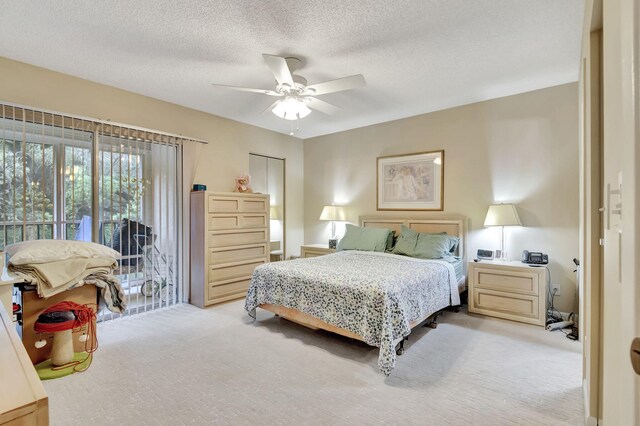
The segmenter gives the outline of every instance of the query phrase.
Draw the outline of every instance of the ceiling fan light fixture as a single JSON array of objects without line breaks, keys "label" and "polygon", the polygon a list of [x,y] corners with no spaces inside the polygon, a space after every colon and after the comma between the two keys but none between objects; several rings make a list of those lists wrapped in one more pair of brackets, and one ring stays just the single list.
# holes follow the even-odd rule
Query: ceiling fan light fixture
[{"label": "ceiling fan light fixture", "polygon": [[287,97],[284,99],[279,101],[276,105],[272,110],[275,115],[281,118],[288,120],[293,120],[300,119],[305,117],[311,113],[311,111],[303,100],[295,97]]},{"label": "ceiling fan light fixture", "polygon": [[265,114],[272,111],[277,117],[291,121],[292,131],[294,123],[299,127],[299,119],[306,117],[314,110],[330,116],[336,115],[340,110],[337,106],[316,97],[318,95],[323,95],[355,89],[366,86],[366,82],[363,75],[359,74],[308,85],[306,78],[293,73],[302,67],[303,61],[299,58],[289,56],[285,57],[267,54],[262,54],[263,58],[275,79],[276,85],[275,90],[261,89],[214,84],[213,86],[237,91],[255,93],[278,98],[260,113]]}]

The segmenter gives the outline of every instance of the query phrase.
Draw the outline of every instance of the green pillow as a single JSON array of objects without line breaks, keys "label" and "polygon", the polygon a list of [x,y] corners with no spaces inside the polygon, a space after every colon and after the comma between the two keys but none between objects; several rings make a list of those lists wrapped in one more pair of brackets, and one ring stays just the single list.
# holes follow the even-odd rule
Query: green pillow
[{"label": "green pillow", "polygon": [[392,253],[401,255],[414,256],[416,246],[418,237],[418,233],[403,225],[401,227],[401,233],[392,251]]},{"label": "green pillow", "polygon": [[340,241],[337,248],[338,251],[345,250],[354,250],[369,251],[384,252],[386,248],[389,235],[392,231],[388,229],[374,228],[367,228],[355,226],[350,224],[346,224],[346,231],[344,236]]},{"label": "green pillow", "polygon": [[428,259],[439,259],[446,255],[450,255],[451,245],[450,237],[446,234],[442,233],[438,234],[428,233],[419,233],[413,257]]},{"label": "green pillow", "polygon": [[419,233],[403,225],[401,227],[401,233],[392,251],[393,254],[405,255],[418,258],[433,259],[439,259],[448,256],[455,252],[459,243],[459,238],[444,233]]},{"label": "green pillow", "polygon": [[394,247],[396,238],[395,237],[395,231],[391,230],[389,233],[387,240],[386,247],[385,251],[388,252],[392,252],[392,251]]}]

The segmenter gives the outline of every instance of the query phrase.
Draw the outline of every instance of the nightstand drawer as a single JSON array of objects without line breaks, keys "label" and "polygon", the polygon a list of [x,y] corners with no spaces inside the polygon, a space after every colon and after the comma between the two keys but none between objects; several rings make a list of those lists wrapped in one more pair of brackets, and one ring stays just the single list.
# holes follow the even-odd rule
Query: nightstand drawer
[{"label": "nightstand drawer", "polygon": [[317,257],[322,256],[328,254],[327,251],[319,251],[306,249],[303,256],[302,257],[306,258]]},{"label": "nightstand drawer", "polygon": [[506,271],[491,269],[474,268],[475,278],[475,288],[482,289],[486,289],[524,294],[535,296],[539,296],[539,289],[538,276],[530,273],[511,271]]},{"label": "nightstand drawer", "polygon": [[538,297],[508,293],[482,289],[474,289],[473,302],[470,311],[504,318],[521,320],[525,317],[537,320],[539,317],[539,301]]},{"label": "nightstand drawer", "polygon": [[325,255],[330,254],[336,252],[336,249],[330,249],[327,245],[319,244],[311,244],[309,245],[305,245],[301,246],[301,257],[304,258],[316,257]]}]

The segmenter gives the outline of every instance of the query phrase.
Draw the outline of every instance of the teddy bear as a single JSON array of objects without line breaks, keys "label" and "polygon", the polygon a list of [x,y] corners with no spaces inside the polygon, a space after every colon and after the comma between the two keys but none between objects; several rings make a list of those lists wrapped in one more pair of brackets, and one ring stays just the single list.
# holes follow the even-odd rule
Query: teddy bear
[{"label": "teddy bear", "polygon": [[248,175],[241,175],[235,178],[236,183],[235,187],[234,192],[245,193],[251,193],[253,192],[249,185],[250,183],[250,176]]}]

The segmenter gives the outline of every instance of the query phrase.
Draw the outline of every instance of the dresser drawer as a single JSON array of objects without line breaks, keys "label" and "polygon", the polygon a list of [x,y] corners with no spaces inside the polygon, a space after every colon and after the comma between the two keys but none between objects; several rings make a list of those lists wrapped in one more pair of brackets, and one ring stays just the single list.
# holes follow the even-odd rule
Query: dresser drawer
[{"label": "dresser drawer", "polygon": [[260,260],[249,261],[233,264],[227,264],[219,266],[210,266],[209,271],[208,282],[210,283],[218,281],[222,281],[235,278],[251,276],[255,268],[260,265],[266,263],[266,259],[258,259]]},{"label": "dresser drawer", "polygon": [[212,248],[219,247],[264,243],[267,239],[267,229],[248,229],[246,230],[212,231],[209,231],[208,246]]},{"label": "dresser drawer", "polygon": [[512,271],[490,269],[474,268],[474,287],[480,289],[487,289],[506,292],[510,292],[535,296],[539,296],[539,290],[538,275],[524,272]]},{"label": "dresser drawer", "polygon": [[210,265],[217,265],[231,263],[246,260],[260,258],[265,258],[267,255],[267,244],[261,244],[259,245],[239,246],[235,246],[231,248],[217,249],[209,249],[209,261]]},{"label": "dresser drawer", "polygon": [[265,213],[247,214],[222,214],[219,213],[215,214],[209,214],[208,226],[208,230],[234,229],[245,228],[262,228],[267,227],[267,216]]},{"label": "dresser drawer", "polygon": [[257,212],[266,213],[268,208],[267,201],[264,197],[248,198],[239,198],[230,196],[228,197],[224,196],[210,195],[208,198],[208,213],[253,213]]},{"label": "dresser drawer", "polygon": [[263,213],[261,214],[245,214],[240,216],[240,228],[253,228],[268,227],[267,215]]},{"label": "dresser drawer", "polygon": [[208,213],[235,213],[240,212],[241,199],[233,197],[209,196],[208,199]]},{"label": "dresser drawer", "polygon": [[250,284],[251,278],[244,277],[240,279],[227,281],[220,283],[208,283],[208,293],[207,298],[208,302],[212,303],[239,298],[245,296]]},{"label": "dresser drawer", "polygon": [[269,207],[266,200],[263,198],[258,198],[256,199],[245,199],[241,200],[240,209],[241,207],[241,212],[245,212],[249,213],[254,212],[267,212]]},{"label": "dresser drawer", "polygon": [[533,296],[510,293],[481,289],[474,289],[473,294],[473,299],[469,306],[470,313],[476,313],[540,325],[544,325],[544,318],[540,318],[540,298]]}]

